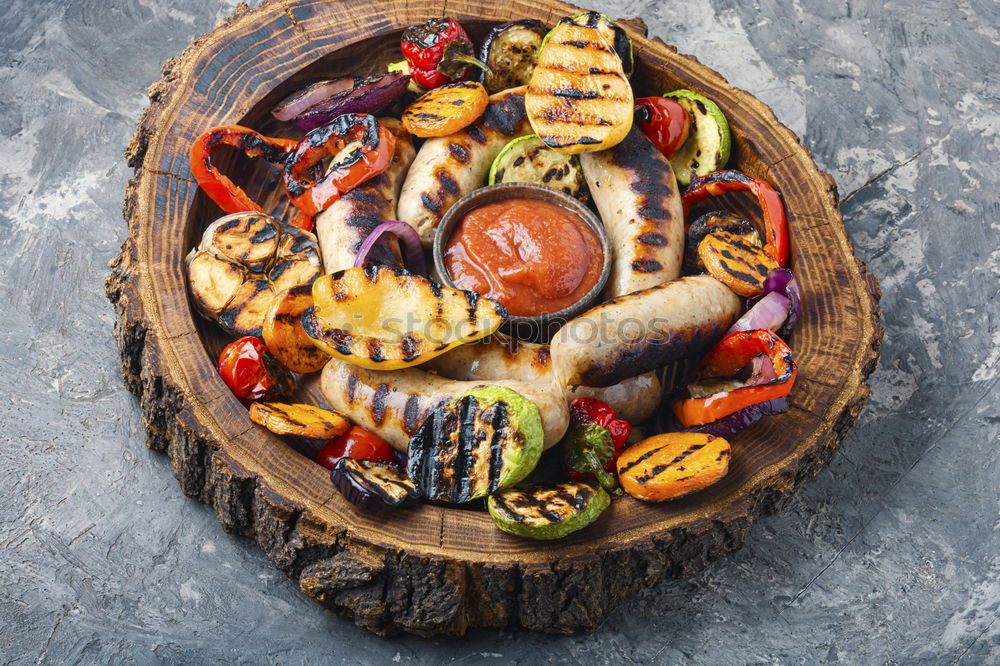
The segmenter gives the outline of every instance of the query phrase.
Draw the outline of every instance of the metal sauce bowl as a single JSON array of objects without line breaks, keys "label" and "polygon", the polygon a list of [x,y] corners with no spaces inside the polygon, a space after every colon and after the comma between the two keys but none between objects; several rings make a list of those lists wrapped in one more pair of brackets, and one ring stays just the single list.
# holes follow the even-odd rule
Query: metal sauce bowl
[{"label": "metal sauce bowl", "polygon": [[601,273],[595,285],[574,304],[556,312],[533,316],[510,316],[503,328],[504,332],[523,340],[547,342],[562,325],[583,312],[594,303],[603,289],[611,271],[612,256],[610,244],[605,228],[596,214],[574,198],[551,188],[539,185],[522,183],[500,183],[476,190],[462,197],[447,211],[437,228],[433,244],[433,259],[437,280],[450,287],[456,287],[444,265],[444,250],[452,232],[468,212],[483,205],[518,198],[534,199],[557,205],[576,215],[596,234],[602,250],[603,264]]}]

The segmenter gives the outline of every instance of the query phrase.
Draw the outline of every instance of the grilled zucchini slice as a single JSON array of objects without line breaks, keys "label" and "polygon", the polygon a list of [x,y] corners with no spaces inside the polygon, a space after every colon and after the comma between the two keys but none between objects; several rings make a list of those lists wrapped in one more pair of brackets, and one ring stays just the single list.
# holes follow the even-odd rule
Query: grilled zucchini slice
[{"label": "grilled zucchini slice", "polygon": [[552,188],[574,197],[583,202],[587,202],[589,192],[578,158],[574,155],[568,155],[551,149],[536,135],[532,134],[512,140],[502,150],[492,164],[489,175],[489,185],[503,182],[522,183],[532,183]]},{"label": "grilled zucchini slice", "polygon": [[663,95],[677,101],[686,110],[690,125],[688,138],[669,161],[679,183],[683,185],[689,184],[694,177],[708,174],[723,168],[728,161],[731,149],[731,138],[729,126],[724,114],[714,102],[699,94],[689,90],[677,90]]},{"label": "grilled zucchini slice", "polygon": [[494,332],[508,316],[505,308],[497,302],[473,292],[450,288],[400,269],[380,265],[352,268],[319,278],[313,283],[312,292],[315,305],[302,314],[303,327],[315,345],[333,357],[357,366],[378,370],[392,370],[416,365],[441,354],[456,346],[482,338]]},{"label": "grilled zucchini slice", "polygon": [[500,530],[518,536],[540,540],[549,540],[561,538],[592,523],[610,504],[610,497],[604,489],[583,483],[569,482],[550,486],[536,485],[506,490],[490,496],[487,503],[489,513]]},{"label": "grilled zucchini slice", "polygon": [[633,125],[634,97],[622,61],[614,46],[615,32],[601,15],[594,11],[572,17],[563,18],[546,37],[525,95],[525,106],[530,123],[536,134],[549,146],[561,152],[573,154],[607,149],[621,142]]},{"label": "grilled zucchini slice", "polygon": [[432,499],[460,503],[483,497],[519,482],[535,468],[541,456],[544,437],[540,412],[537,406],[526,397],[506,387],[484,386],[472,390],[438,407],[425,419],[409,442],[407,473],[423,496]]},{"label": "grilled zucchini slice", "polygon": [[528,84],[537,60],[537,55],[547,31],[545,27],[540,21],[529,19],[504,24],[493,28],[485,38],[480,50],[479,57],[489,67],[490,73],[482,72],[480,79],[490,94]]}]

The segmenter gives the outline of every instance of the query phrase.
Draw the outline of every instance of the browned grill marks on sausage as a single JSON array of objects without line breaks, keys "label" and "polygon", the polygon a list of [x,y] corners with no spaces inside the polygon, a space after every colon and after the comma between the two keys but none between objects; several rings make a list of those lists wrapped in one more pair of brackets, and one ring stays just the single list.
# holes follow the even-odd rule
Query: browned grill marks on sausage
[{"label": "browned grill marks on sausage", "polygon": [[468,164],[471,156],[468,149],[460,143],[452,142],[448,146],[449,154],[457,161],[462,164]]},{"label": "browned grill marks on sausage", "polygon": [[435,177],[441,185],[443,189],[453,196],[458,196],[461,192],[459,185],[446,169],[442,169],[435,172]]},{"label": "browned grill marks on sausage", "polygon": [[403,427],[406,434],[411,435],[420,426],[421,404],[421,400],[419,396],[415,395],[410,395],[405,402],[403,413]]},{"label": "browned grill marks on sausage", "polygon": [[656,260],[652,259],[638,259],[631,262],[630,266],[634,271],[642,273],[654,273],[663,270],[662,264]]},{"label": "browned grill marks on sausage", "polygon": [[487,141],[486,136],[478,124],[471,125],[465,130],[467,135],[475,142],[483,146]]},{"label": "browned grill marks on sausage", "polygon": [[347,379],[347,399],[348,403],[353,403],[355,399],[357,389],[359,382],[359,378],[355,372],[351,372]]},{"label": "browned grill marks on sausage", "polygon": [[669,241],[663,234],[656,232],[647,232],[639,235],[636,239],[638,243],[651,246],[660,247],[669,245]]},{"label": "browned grill marks on sausage", "polygon": [[381,382],[376,389],[372,397],[370,412],[376,425],[381,426],[385,419],[385,415],[386,405],[390,391],[389,385]]},{"label": "browned grill marks on sausage", "polygon": [[420,197],[421,205],[429,212],[436,216],[440,215],[442,208],[442,202],[436,198],[433,198],[425,192],[421,192]]}]

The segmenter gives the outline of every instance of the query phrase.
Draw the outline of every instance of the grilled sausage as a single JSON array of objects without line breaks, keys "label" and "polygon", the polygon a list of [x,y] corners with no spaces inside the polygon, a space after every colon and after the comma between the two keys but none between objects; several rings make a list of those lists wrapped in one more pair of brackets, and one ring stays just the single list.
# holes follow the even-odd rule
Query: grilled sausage
[{"label": "grilled sausage", "polygon": [[691,276],[613,299],[593,308],[569,322],[557,332],[550,346],[556,378],[565,385],[609,386],[630,377],[645,373],[672,361],[699,355],[715,343],[727,329],[740,311],[740,300],[730,289],[711,276]]},{"label": "grilled sausage", "polygon": [[[412,139],[399,120],[394,118],[383,118],[378,121],[396,136],[395,151],[391,163],[384,172],[360,185],[344,195],[316,217],[315,230],[322,254],[326,272],[330,273],[353,266],[360,246],[371,231],[381,223],[397,219],[397,201],[405,176],[416,154]],[[382,258],[392,264],[392,257]]]},{"label": "grilled sausage", "polygon": [[[468,381],[486,381],[513,379],[523,382],[549,383],[554,381],[549,345],[524,342],[494,333],[490,338],[460,346],[423,364],[423,368],[432,370],[449,379]],[[608,387],[569,387],[569,400],[585,396],[594,397],[610,405],[621,419],[636,423],[643,422],[653,416],[660,404],[662,395],[662,385],[656,373],[649,372]]]},{"label": "grilled sausage", "polygon": [[416,227],[425,248],[432,245],[436,229],[442,217],[459,198],[484,185],[492,162],[506,143],[531,131],[524,108],[524,87],[506,90],[491,96],[489,106],[479,119],[461,131],[449,136],[428,139],[420,149],[408,172],[399,197],[398,217]]},{"label": "grilled sausage", "polygon": [[674,280],[680,275],[684,249],[684,229],[683,212],[679,190],[669,162],[637,127],[633,127],[622,142],[609,150],[580,154],[580,161],[591,195],[605,225],[612,247],[614,259],[605,291],[605,298],[612,298]]},{"label": "grilled sausage", "polygon": [[[323,369],[321,377],[321,389],[326,399],[333,408],[349,416],[352,421],[377,434],[398,450],[406,451],[410,438],[430,412],[439,405],[476,387],[485,385],[482,381],[457,381],[443,378],[419,369],[384,371],[369,370],[331,359]],[[568,402],[564,393],[553,385],[498,380],[487,383],[508,387],[534,402],[541,412],[545,448],[551,447],[560,440],[568,426]]]}]

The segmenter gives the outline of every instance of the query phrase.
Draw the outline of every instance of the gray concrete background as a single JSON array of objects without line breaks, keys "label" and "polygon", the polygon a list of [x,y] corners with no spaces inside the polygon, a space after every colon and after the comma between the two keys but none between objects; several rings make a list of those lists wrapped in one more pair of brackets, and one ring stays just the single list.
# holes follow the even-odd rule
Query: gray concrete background
[{"label": "gray concrete background", "polygon": [[0,10],[0,427],[0,663],[678,663],[1000,663],[1000,459],[997,446],[1000,433],[1000,207],[997,196],[1000,155],[1000,4],[986,0],[909,2],[792,0],[628,1],[598,7],[615,16],[644,16],[652,31],[769,103],[839,182],[845,223],[858,252],[881,280],[886,337],[871,399],[832,465],[800,492],[785,512],[756,524],[744,549],[692,579],[664,584],[635,596],[591,635],[553,637],[514,631],[474,631],[462,639],[376,638],[314,606],[248,541],[223,534],[210,510],[182,495],[163,456],[146,451],[136,402],[122,387],[101,280],[125,232],[119,202],[128,172],[121,155],[161,64],[234,7],[230,0],[4,0]]}]

